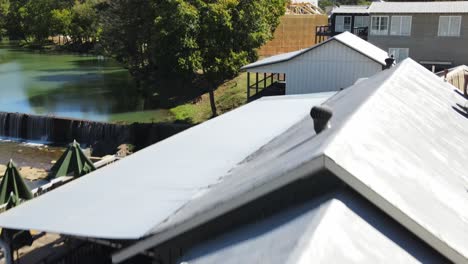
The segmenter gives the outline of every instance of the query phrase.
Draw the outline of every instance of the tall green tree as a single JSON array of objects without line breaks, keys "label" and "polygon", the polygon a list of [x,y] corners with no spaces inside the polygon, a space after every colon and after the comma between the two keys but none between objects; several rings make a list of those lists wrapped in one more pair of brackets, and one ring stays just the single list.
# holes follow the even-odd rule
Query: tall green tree
[{"label": "tall green tree", "polygon": [[225,81],[237,75],[241,67],[249,62],[257,59],[257,49],[273,37],[273,33],[279,23],[279,18],[284,14],[286,2],[282,0],[224,0],[220,1],[204,0],[198,0],[195,2],[200,12],[200,32],[198,36],[198,42],[200,47],[202,71],[204,77],[208,82],[211,108],[213,117],[217,115],[214,93],[215,88]]},{"label": "tall green tree", "polygon": [[151,34],[150,55],[155,63],[159,65],[158,77],[167,78],[173,78],[174,76],[186,78],[193,77],[195,72],[201,67],[199,45],[197,37],[200,28],[199,21],[199,11],[189,1],[179,0],[161,0],[154,3],[156,17],[152,26]]},{"label": "tall green tree", "polygon": [[109,2],[102,16],[103,27],[102,38],[102,44],[105,50],[116,59],[127,67],[130,73],[136,80],[138,84],[153,70],[155,70],[154,62],[151,58],[150,53],[151,33],[154,22],[156,16],[153,1],[151,0],[114,0]]},{"label": "tall green tree", "polygon": [[6,30],[6,19],[8,15],[10,6],[10,1],[8,0],[0,0],[0,38],[1,40],[2,36],[6,35],[7,31]]},{"label": "tall green tree", "polygon": [[53,34],[52,27],[53,22],[52,18],[51,11],[57,8],[57,0],[34,0],[32,1],[28,1],[20,10],[22,20],[24,24],[23,29],[24,35],[27,37],[31,37],[34,42],[43,43]]},{"label": "tall green tree", "polygon": [[70,8],[65,8],[61,9],[55,9],[51,11],[51,21],[50,19],[51,25],[51,31],[52,35],[59,35],[68,36],[71,34],[72,16],[72,12]]},{"label": "tall green tree", "polygon": [[10,39],[15,40],[25,39],[26,36],[25,31],[25,19],[24,21],[25,13],[25,9],[24,7],[28,0],[10,0],[8,7],[7,16],[3,19],[5,20],[4,25],[7,34]]},{"label": "tall green tree", "polygon": [[214,90],[224,81],[237,75],[242,65],[257,59],[257,49],[272,37],[281,17],[285,11],[286,0],[115,0],[110,2],[109,7],[103,16],[103,44],[107,51],[128,67],[132,75],[139,80],[149,80],[154,84],[158,78],[184,78],[191,79],[202,78],[207,84],[213,116],[217,114],[214,96]]},{"label": "tall green tree", "polygon": [[75,2],[71,9],[71,19],[69,27],[69,34],[73,41],[80,44],[84,42],[89,42],[93,43],[97,41],[101,33],[100,15],[96,7],[104,1],[101,0],[84,0],[80,1],[75,1]]},{"label": "tall green tree", "polygon": [[80,44],[84,42],[94,43],[99,39],[99,35],[101,31],[100,14],[99,6],[108,1],[104,0],[0,0],[0,27],[4,29],[12,39],[21,39],[30,42],[41,44],[45,43],[49,37],[57,35],[64,35],[73,39],[73,42]]}]

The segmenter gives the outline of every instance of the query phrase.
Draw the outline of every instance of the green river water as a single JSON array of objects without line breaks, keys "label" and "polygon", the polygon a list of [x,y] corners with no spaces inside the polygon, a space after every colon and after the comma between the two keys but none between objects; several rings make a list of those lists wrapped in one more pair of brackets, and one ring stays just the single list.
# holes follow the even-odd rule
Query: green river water
[{"label": "green river water", "polygon": [[168,110],[158,109],[149,111],[144,98],[136,91],[134,83],[126,70],[112,60],[106,60],[93,56],[85,56],[43,53],[20,49],[4,41],[0,45],[0,111],[25,113],[43,115],[49,115],[108,122],[137,122],[164,121],[172,119]]}]

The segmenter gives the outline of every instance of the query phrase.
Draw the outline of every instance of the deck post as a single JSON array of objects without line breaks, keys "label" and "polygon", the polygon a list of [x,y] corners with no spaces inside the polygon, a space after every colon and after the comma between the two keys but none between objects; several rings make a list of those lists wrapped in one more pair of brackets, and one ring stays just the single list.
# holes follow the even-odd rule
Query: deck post
[{"label": "deck post", "polygon": [[263,86],[264,90],[267,86],[267,75],[268,74],[264,73],[264,88]]},{"label": "deck post", "polygon": [[250,98],[250,72],[247,72],[247,102]]},{"label": "deck post", "polygon": [[259,90],[259,74],[257,71],[256,76],[256,94],[258,94]]}]

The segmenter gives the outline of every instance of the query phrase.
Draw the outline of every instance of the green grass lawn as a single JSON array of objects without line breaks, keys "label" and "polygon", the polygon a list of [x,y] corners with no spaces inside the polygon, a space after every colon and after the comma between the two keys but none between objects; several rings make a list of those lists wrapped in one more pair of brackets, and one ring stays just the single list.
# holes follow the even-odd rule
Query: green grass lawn
[{"label": "green grass lawn", "polygon": [[[218,112],[219,115],[236,108],[246,103],[247,98],[246,91],[247,74],[242,72],[239,76],[221,85],[215,92],[215,99]],[[169,110],[173,113],[175,121],[181,121],[196,124],[208,120],[211,116],[211,111],[209,99],[209,94],[203,94],[198,102],[194,103],[189,103],[180,105]]]},{"label": "green grass lawn", "polygon": [[116,123],[123,123],[127,124],[136,122],[141,123],[159,123],[172,122],[176,120],[170,110],[162,109],[158,109],[156,110],[144,111],[113,114],[110,119],[111,122]]},{"label": "green grass lawn", "polygon": [[[171,109],[161,109],[146,111],[133,112],[113,114],[110,121],[116,123],[134,123],[132,122],[147,123],[176,122],[181,122],[195,124],[203,122],[207,120],[211,117],[211,108],[208,93],[202,95],[199,99],[194,102],[190,102],[179,105]],[[240,75],[220,86],[215,92],[215,99],[219,116],[246,103],[247,98],[246,91],[246,83],[247,73],[241,73]]]}]

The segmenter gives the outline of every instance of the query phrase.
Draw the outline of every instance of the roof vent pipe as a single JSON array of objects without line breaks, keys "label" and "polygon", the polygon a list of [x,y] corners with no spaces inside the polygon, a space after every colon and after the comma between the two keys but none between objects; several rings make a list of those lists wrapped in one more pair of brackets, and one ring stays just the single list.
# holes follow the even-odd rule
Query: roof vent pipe
[{"label": "roof vent pipe", "polygon": [[385,60],[386,65],[382,67],[382,70],[391,69],[389,68],[393,67],[393,66],[395,62],[395,60],[393,55],[390,55],[392,56],[386,59]]},{"label": "roof vent pipe", "polygon": [[311,116],[314,121],[314,129],[316,133],[317,134],[318,134],[330,127],[330,123],[329,122],[332,116],[333,116],[333,112],[331,108],[325,105],[321,105],[323,106],[314,106],[311,110],[310,114]]}]

